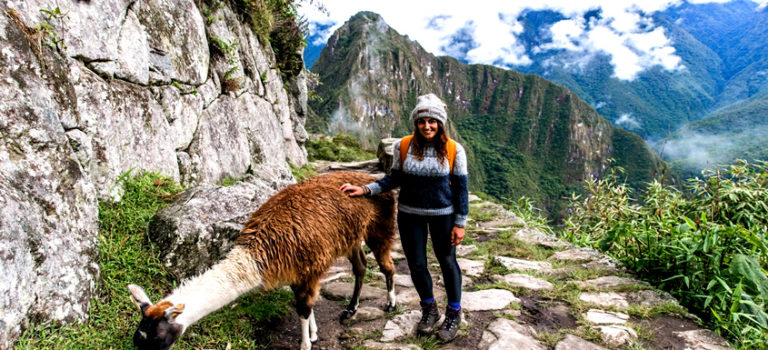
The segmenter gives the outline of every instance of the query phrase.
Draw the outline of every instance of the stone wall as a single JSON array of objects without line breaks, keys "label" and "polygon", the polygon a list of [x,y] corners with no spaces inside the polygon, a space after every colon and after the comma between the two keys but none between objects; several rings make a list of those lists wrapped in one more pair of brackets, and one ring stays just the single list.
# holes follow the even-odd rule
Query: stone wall
[{"label": "stone wall", "polygon": [[0,3],[0,275],[0,348],[9,348],[28,322],[55,320],[69,322],[87,319],[90,300],[98,280],[97,199],[120,198],[119,177],[131,169],[160,172],[188,186],[217,183],[228,177],[239,177],[249,171],[276,190],[293,181],[288,162],[301,167],[306,161],[304,121],[306,109],[306,88],[303,74],[285,85],[276,69],[274,54],[229,7],[213,7],[190,0],[121,0],[99,1],[11,0]]}]

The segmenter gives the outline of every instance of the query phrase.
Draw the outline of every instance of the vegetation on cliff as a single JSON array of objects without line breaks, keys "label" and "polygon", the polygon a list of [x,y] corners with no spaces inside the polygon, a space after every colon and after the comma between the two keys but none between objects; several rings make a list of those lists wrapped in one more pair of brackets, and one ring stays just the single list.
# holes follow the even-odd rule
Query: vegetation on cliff
[{"label": "vegetation on cliff", "polygon": [[756,164],[740,161],[724,170],[705,173],[703,178],[688,180],[685,192],[656,181],[652,182],[637,197],[616,171],[602,179],[587,181],[588,196],[573,199],[571,212],[564,235],[573,242],[597,248],[618,259],[641,277],[669,292],[720,334],[729,339],[740,348],[754,348],[768,344],[768,244],[768,163],[762,162]]}]

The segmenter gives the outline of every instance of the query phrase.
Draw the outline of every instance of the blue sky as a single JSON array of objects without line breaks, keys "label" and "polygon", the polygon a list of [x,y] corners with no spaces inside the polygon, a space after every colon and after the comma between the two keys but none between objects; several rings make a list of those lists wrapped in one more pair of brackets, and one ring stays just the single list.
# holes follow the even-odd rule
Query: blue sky
[{"label": "blue sky", "polygon": [[[678,4],[682,1],[648,0],[535,0],[476,1],[375,0],[342,1],[338,0],[321,0],[327,12],[322,12],[315,6],[305,2],[299,12],[309,20],[311,33],[320,45],[340,26],[355,13],[365,10],[379,13],[391,27],[417,41],[428,51],[436,55],[462,55],[461,59],[470,63],[490,64],[502,67],[524,66],[532,63],[527,51],[516,38],[524,30],[517,18],[525,10],[549,10],[561,13],[564,18],[549,28],[550,40],[532,50],[566,50],[581,58],[573,61],[572,65],[585,65],[597,54],[609,55],[616,79],[631,80],[644,70],[657,65],[667,70],[682,69],[681,62],[663,28],[654,25],[649,15]],[[585,16],[587,12],[599,10],[600,16]],[[725,1],[693,0],[688,2],[700,3]],[[760,6],[765,6],[768,0],[759,0]]]}]

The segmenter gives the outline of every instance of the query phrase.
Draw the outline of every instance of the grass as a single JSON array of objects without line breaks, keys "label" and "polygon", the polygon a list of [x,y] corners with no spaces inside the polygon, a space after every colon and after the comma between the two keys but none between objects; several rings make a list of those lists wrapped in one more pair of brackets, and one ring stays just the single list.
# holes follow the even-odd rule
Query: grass
[{"label": "grass", "polygon": [[[55,323],[37,325],[25,330],[14,349],[133,349],[132,336],[140,317],[137,307],[130,301],[127,285],[131,283],[143,286],[152,300],[157,301],[170,292],[178,283],[166,271],[159,259],[157,250],[147,239],[148,223],[154,214],[174,200],[182,188],[169,179],[154,173],[143,173],[132,177],[126,176],[122,184],[125,191],[121,202],[103,201],[99,203],[99,263],[101,274],[97,288],[98,294],[92,298],[88,323],[61,326]],[[224,348],[254,348],[264,344],[253,332],[291,312],[292,293],[281,291],[246,294],[229,306],[210,315],[188,329],[174,349]]]},{"label": "grass", "polygon": [[289,163],[290,168],[293,175],[296,180],[299,181],[315,176],[318,174],[310,164],[308,163],[301,167],[297,167]]}]

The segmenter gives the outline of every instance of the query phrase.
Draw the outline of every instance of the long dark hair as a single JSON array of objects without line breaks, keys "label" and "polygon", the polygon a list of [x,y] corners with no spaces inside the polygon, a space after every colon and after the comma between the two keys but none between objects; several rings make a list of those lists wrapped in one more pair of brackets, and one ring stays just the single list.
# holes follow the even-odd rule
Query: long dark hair
[{"label": "long dark hair", "polygon": [[[448,132],[447,131],[442,123],[438,121],[438,130],[433,141],[439,161],[442,165],[447,157],[447,145],[449,138]],[[424,151],[427,141],[421,134],[418,129],[418,127],[414,127],[414,135],[411,142],[412,146],[413,154],[420,161],[424,159]]]}]

